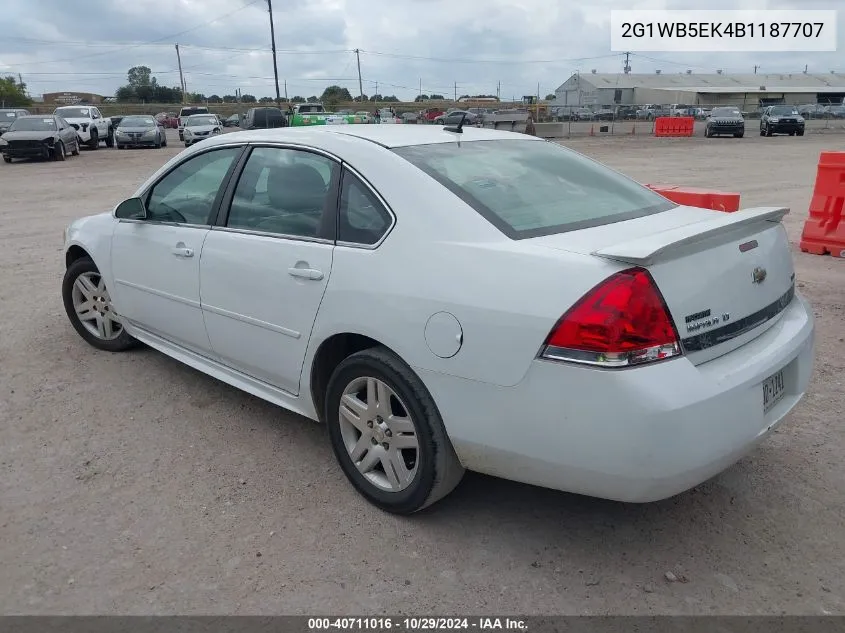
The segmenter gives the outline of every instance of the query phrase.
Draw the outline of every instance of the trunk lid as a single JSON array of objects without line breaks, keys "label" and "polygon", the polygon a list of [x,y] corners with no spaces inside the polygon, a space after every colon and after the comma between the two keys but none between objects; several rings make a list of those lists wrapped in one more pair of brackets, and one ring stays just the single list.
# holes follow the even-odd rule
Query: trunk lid
[{"label": "trunk lid", "polygon": [[527,240],[540,246],[591,255],[628,266],[641,266],[648,269],[663,295],[678,332],[685,354],[695,364],[705,362],[742,346],[774,325],[794,296],[794,269],[786,231],[780,221],[789,209],[775,207],[748,209],[729,214],[688,207],[678,207],[669,211],[633,220]]}]

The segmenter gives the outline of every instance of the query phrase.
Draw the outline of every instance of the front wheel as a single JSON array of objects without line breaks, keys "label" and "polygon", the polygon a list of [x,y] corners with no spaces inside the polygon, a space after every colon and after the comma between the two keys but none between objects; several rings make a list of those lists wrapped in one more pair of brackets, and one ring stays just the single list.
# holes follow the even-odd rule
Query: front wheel
[{"label": "front wheel", "polygon": [[53,159],[56,161],[66,161],[66,152],[64,144],[60,140],[54,148],[53,153]]},{"label": "front wheel", "polygon": [[804,130],[801,130],[797,132],[797,136],[804,136]]},{"label": "front wheel", "polygon": [[109,129],[108,134],[106,138],[106,147],[110,148],[114,147],[114,133],[113,129]]},{"label": "front wheel", "polygon": [[91,130],[91,136],[89,142],[89,149],[93,150],[97,150],[99,147],[99,138],[97,130]]},{"label": "front wheel", "polygon": [[464,472],[450,441],[434,401],[415,373],[397,356],[382,346],[352,354],[340,363],[331,377],[325,398],[325,417],[333,450],[346,476],[358,492],[367,500],[383,510],[399,514],[410,514],[428,506],[450,493],[460,481]]},{"label": "front wheel", "polygon": [[738,132],[740,133],[735,133],[734,136],[736,138],[743,138],[744,136],[744,132]]},{"label": "front wheel", "polygon": [[92,346],[105,351],[117,352],[126,350],[137,345],[137,341],[126,332],[118,316],[115,312],[105,282],[91,258],[84,257],[72,263],[65,272],[62,287],[63,302],[69,320],[81,337]]},{"label": "front wheel", "polygon": [[5,163],[12,163],[12,159],[11,157],[7,155],[3,155],[3,159]]},{"label": "front wheel", "polygon": [[80,144],[78,138],[77,138],[74,143],[74,148],[71,153],[74,156],[79,156],[80,154]]}]

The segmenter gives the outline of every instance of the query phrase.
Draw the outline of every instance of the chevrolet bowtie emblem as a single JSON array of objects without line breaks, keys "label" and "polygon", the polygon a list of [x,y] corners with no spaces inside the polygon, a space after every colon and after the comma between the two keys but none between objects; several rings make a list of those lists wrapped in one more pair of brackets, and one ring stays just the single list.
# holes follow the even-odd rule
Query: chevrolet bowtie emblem
[{"label": "chevrolet bowtie emblem", "polygon": [[753,283],[758,284],[762,283],[766,279],[767,273],[766,269],[761,267],[755,267],[752,274],[752,279]]}]

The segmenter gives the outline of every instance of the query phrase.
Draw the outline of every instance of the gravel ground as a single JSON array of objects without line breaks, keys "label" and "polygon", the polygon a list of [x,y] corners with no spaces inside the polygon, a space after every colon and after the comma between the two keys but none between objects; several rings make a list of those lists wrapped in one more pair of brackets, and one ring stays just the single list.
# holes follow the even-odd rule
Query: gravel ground
[{"label": "gravel ground", "polygon": [[[717,478],[673,499],[646,505],[628,505],[574,496],[469,473],[452,496],[413,518],[399,518],[376,511],[353,492],[335,463],[323,428],[229,387],[148,349],[114,356],[86,346],[66,321],[60,298],[62,229],[74,217],[108,209],[180,148],[172,131],[170,149],[86,152],[63,163],[0,164],[0,421],[0,614],[69,614],[480,613],[565,614],[845,614],[845,511],[843,507],[845,436],[841,424],[845,362],[845,261],[795,252],[799,286],[813,303],[818,320],[818,361],[810,392],[789,419],[760,449]],[[582,138],[564,143],[643,181],[717,187],[741,192],[744,205],[787,204],[794,210],[786,221],[792,240],[797,243],[809,203],[819,151],[841,147],[841,135],[808,134],[804,137],[726,139]]]}]

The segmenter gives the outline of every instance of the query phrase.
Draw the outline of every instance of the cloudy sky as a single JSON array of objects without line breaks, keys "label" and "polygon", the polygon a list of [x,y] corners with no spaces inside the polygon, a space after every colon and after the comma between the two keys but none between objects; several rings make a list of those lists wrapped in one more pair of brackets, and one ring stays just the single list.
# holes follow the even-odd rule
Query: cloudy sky
[{"label": "cloudy sky", "polygon": [[[682,9],[686,8],[781,9],[845,9],[841,0],[492,0],[273,0],[280,81],[286,81],[289,96],[320,94],[327,85],[339,83],[358,95],[356,57],[351,50],[359,47],[364,94],[391,94],[410,100],[419,92],[453,95],[456,82],[458,94],[495,93],[500,81],[502,98],[527,94],[550,93],[575,71],[619,72],[623,65],[623,55],[610,51],[609,9]],[[210,94],[233,94],[238,87],[245,94],[274,96],[267,0],[1,0],[0,73],[20,73],[33,95],[61,91],[83,91],[109,95],[125,82],[126,72],[132,65],[148,65],[161,84],[179,86],[175,43],[179,43],[188,90]],[[810,72],[845,71],[845,18],[840,16],[838,33],[839,53],[693,54],[640,53],[631,56],[632,71],[695,72],[751,72],[756,64],[760,73],[799,72],[808,64]]]}]

